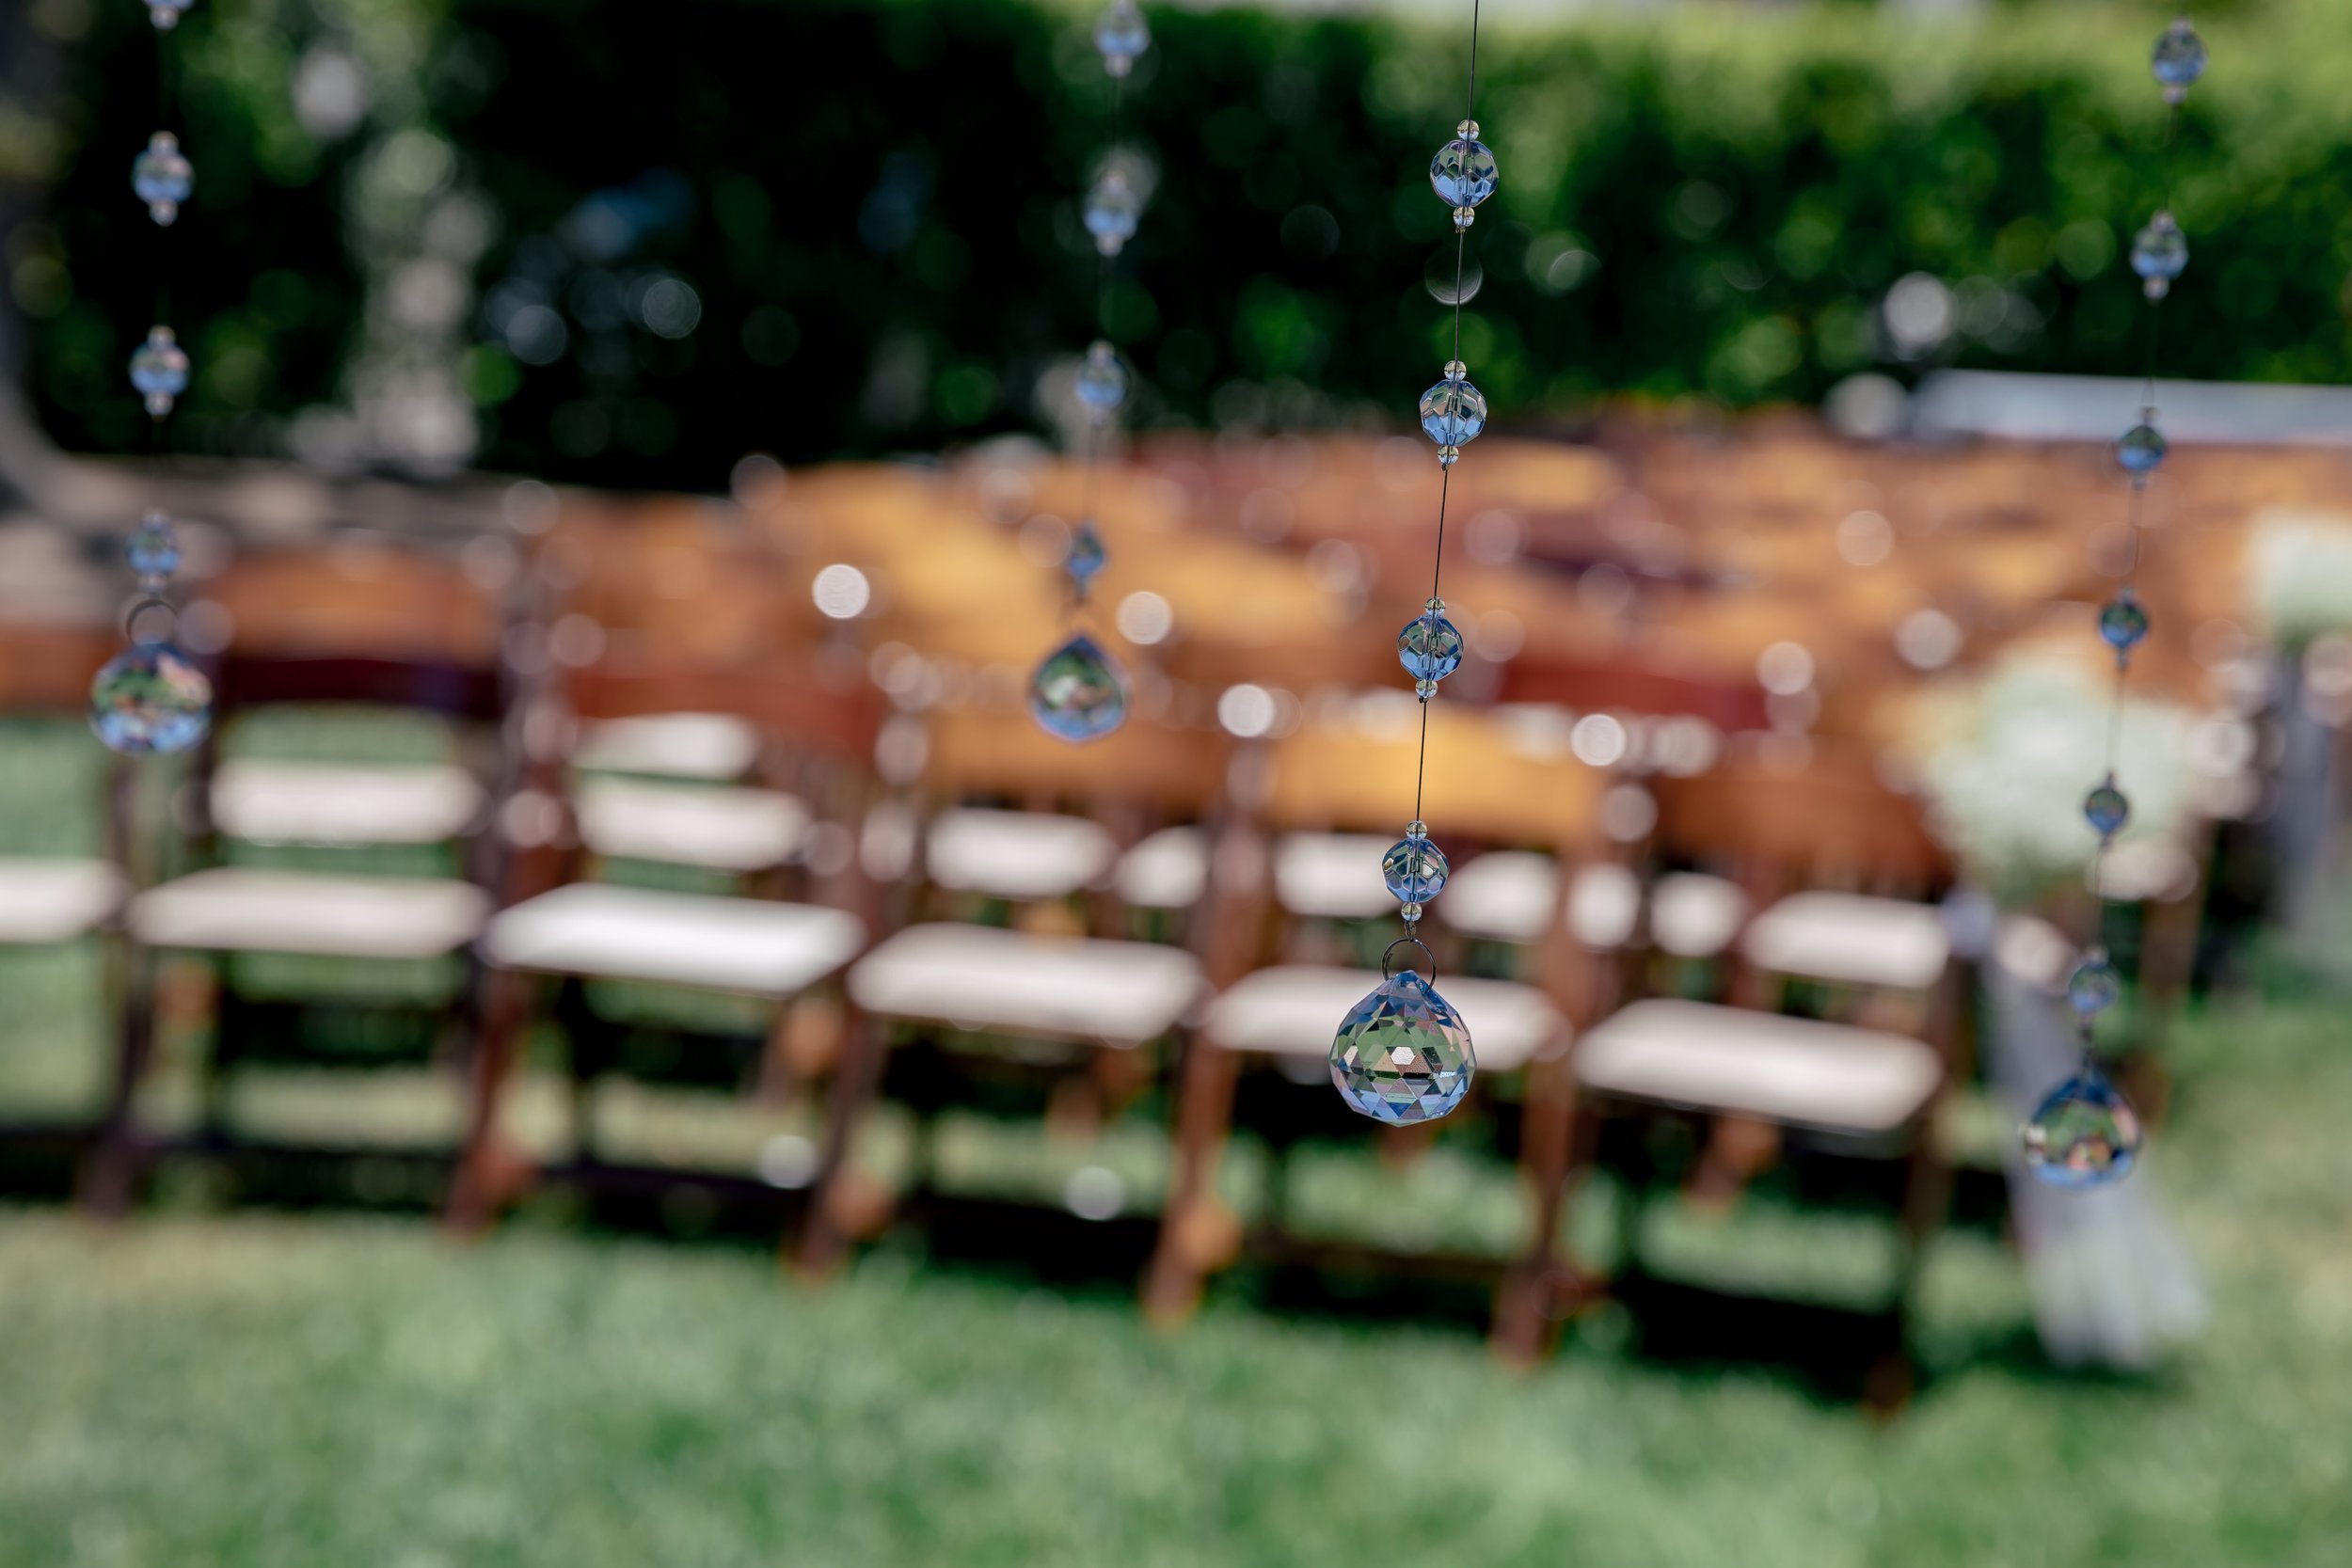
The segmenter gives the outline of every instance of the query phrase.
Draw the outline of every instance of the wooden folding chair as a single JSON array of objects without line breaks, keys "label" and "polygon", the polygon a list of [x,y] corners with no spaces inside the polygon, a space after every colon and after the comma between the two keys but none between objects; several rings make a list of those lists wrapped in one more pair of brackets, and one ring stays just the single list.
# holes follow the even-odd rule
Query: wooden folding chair
[{"label": "wooden folding chair", "polygon": [[[134,951],[117,1092],[121,1112],[93,1157],[86,1193],[100,1212],[120,1210],[146,1161],[164,1150],[357,1152],[344,1137],[255,1140],[239,1135],[228,1116],[232,1082],[246,1065],[265,1060],[339,1067],[408,1064],[470,1034],[469,945],[488,912],[498,870],[488,826],[504,707],[501,604],[453,560],[370,541],[255,553],[208,583],[205,593],[232,633],[212,670],[215,715],[183,798],[193,869],[136,894],[125,918]],[[166,951],[206,956],[214,972],[215,1044],[199,1064],[199,1122],[189,1137],[151,1134],[135,1126],[130,1105],[151,1056],[153,956]],[[390,715],[413,716],[439,737],[432,762],[281,760],[231,747],[243,728],[289,715],[313,726],[322,708],[378,724]],[[311,988],[297,970],[352,965],[393,988],[359,1008]],[[322,1052],[306,1037],[313,1023],[341,1017],[351,1049]]]},{"label": "wooden folding chair", "polygon": [[[1937,1119],[1947,1091],[1964,1068],[1958,983],[1940,915],[1934,905],[1888,896],[1897,891],[1936,895],[1949,882],[1949,863],[1911,800],[1884,787],[1862,759],[1832,756],[1796,769],[1738,752],[1721,768],[1694,780],[1661,781],[1661,841],[1668,851],[1732,871],[1761,906],[1739,938],[1732,1006],[1673,1000],[1636,1001],[1587,1032],[1574,1061],[1581,1101],[1575,1169],[1595,1159],[1604,1118],[1693,1118],[1710,1132],[1697,1170],[1708,1185],[1734,1190],[1788,1141],[1827,1158],[1899,1164],[1901,1255],[1888,1314],[1899,1348],[1919,1264],[1944,1213],[1950,1175],[1937,1138]],[[1621,1214],[1629,1266],[1637,1268],[1640,1176]],[[1784,1014],[1795,984],[1810,988],[1813,1018]],[[1883,1368],[1907,1366],[1897,1354]]]},{"label": "wooden folding chair", "polygon": [[[1025,911],[1010,927],[926,917],[883,941],[850,970],[848,990],[864,1021],[840,1076],[823,1165],[824,1196],[812,1215],[801,1260],[818,1274],[838,1263],[855,1230],[871,1227],[851,1154],[861,1115],[881,1091],[885,1063],[899,1063],[900,1094],[928,1130],[938,1111],[972,1087],[974,1064],[1049,1089],[1079,1085],[1104,1114],[1148,1083],[1155,1067],[1150,1050],[1172,1035],[1200,994],[1200,963],[1182,946],[1134,939],[1126,890],[1143,900],[1184,900],[1201,881],[1189,839],[1224,784],[1223,737],[1135,720],[1106,737],[1076,747],[1043,735],[1025,713],[953,709],[930,715],[921,740],[924,809],[882,824],[891,843],[868,842],[904,871],[903,906],[928,915],[991,912],[990,905]],[[987,1047],[992,1039],[1024,1042],[1024,1061]]]},{"label": "wooden folding chair", "polygon": [[[1230,1259],[1229,1228],[1212,1196],[1216,1168],[1235,1119],[1236,1087],[1245,1066],[1275,1065],[1291,1085],[1260,1079],[1291,1105],[1248,1116],[1279,1148],[1317,1127],[1356,1127],[1328,1086],[1327,1059],[1340,1018],[1381,979],[1378,970],[1288,960],[1301,918],[1355,919],[1394,912],[1379,871],[1380,856],[1413,817],[1419,716],[1413,705],[1375,700],[1356,716],[1311,722],[1264,751],[1253,820],[1274,842],[1228,847],[1215,904],[1212,973],[1220,991],[1187,1050],[1174,1118],[1178,1170],[1146,1290],[1147,1310],[1165,1322],[1189,1312],[1209,1272]],[[1440,847],[1458,855],[1470,845],[1540,845],[1572,865],[1598,851],[1597,775],[1570,758],[1529,754],[1489,716],[1430,708],[1426,807]],[[1439,986],[1470,1030],[1484,1085],[1494,1085],[1525,1069],[1523,1162],[1536,1197],[1537,1219],[1519,1268],[1548,1269],[1556,1227],[1560,1149],[1550,1135],[1571,1021],[1587,1010],[1598,976],[1558,914],[1541,937],[1540,985],[1441,976]],[[1261,1250],[1297,1251],[1279,1232],[1279,1213],[1256,1241]],[[1463,1259],[1421,1259],[1422,1265],[1460,1269]]]},{"label": "wooden folding chair", "polygon": [[[560,752],[543,758],[506,809],[509,835],[519,841],[509,904],[490,920],[480,942],[487,985],[463,1163],[448,1209],[453,1227],[480,1228],[528,1181],[545,1178],[593,1190],[640,1192],[686,1184],[768,1198],[810,1181],[814,1162],[785,1150],[762,1161],[762,1174],[608,1157],[597,1138],[596,1095],[606,1077],[649,1075],[632,1052],[633,1025],[599,1011],[591,988],[616,984],[678,988],[746,999],[771,1015],[764,1037],[677,1029],[663,1035],[707,1035],[694,1053],[702,1080],[778,1101],[824,1064],[798,1059],[791,1037],[801,998],[831,998],[831,983],[866,946],[881,911],[855,844],[875,798],[872,760],[882,709],[880,695],[861,677],[831,678],[812,670],[617,669],[608,665],[576,671],[561,688],[568,721],[611,726],[677,714],[713,715],[746,725],[763,740],[756,785],[706,792],[702,803],[645,812],[628,833],[597,832],[597,816],[617,815],[605,783],[581,776]],[[542,1169],[517,1152],[504,1127],[504,1105],[522,1044],[535,1022],[551,1014],[566,1035],[573,1110],[568,1160]],[[780,879],[764,877],[764,897],[587,879],[612,853],[616,835],[631,858],[724,872],[790,872],[804,901],[779,898]]]}]

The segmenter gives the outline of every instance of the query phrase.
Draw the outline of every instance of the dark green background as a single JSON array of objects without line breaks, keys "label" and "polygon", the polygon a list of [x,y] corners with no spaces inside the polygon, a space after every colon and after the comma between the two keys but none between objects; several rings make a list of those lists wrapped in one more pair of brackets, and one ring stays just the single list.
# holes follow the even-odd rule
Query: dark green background
[{"label": "dark green background", "polygon": [[[607,483],[713,487],[749,449],[794,460],[928,449],[1041,423],[1031,390],[1041,369],[1093,334],[1092,266],[1074,200],[1104,132],[1109,99],[1079,15],[992,0],[847,4],[834,0],[382,0],[423,42],[423,114],[498,212],[499,234],[475,280],[484,295],[531,255],[570,270],[563,224],[597,189],[651,191],[675,211],[614,266],[671,268],[701,293],[702,325],[684,342],[625,327],[539,369],[480,347],[465,372],[485,418],[485,465]],[[1912,376],[1941,363],[2092,372],[2138,370],[2137,297],[2121,251],[2160,196],[2165,112],[2144,64],[2165,7],[1992,8],[1953,23],[1834,5],[1800,9],[1684,7],[1658,16],[1489,25],[1478,103],[1504,182],[1471,235],[1488,278],[1466,330],[1466,356],[1506,429],[1568,421],[1599,392],[1756,404],[1813,400],[1856,370]],[[1160,165],[1158,193],[1111,299],[1111,328],[1143,372],[1142,420],[1297,426],[1401,418],[1445,356],[1444,314],[1421,281],[1448,231],[1422,171],[1460,114],[1463,25],[1151,10],[1155,40],[1128,94],[1129,133]],[[206,0],[176,38],[199,200],[171,238],[173,311],[197,352],[199,382],[177,437],[192,448],[269,450],[285,415],[335,395],[363,296],[345,234],[358,137],[315,146],[286,111],[287,71],[308,41],[345,25],[340,5]],[[2167,369],[2199,377],[2342,381],[2352,352],[2344,306],[2352,238],[2352,9],[2340,0],[2200,11],[2217,62],[2172,140],[2169,184],[2195,257],[2167,326]],[[155,250],[126,178],[151,116],[153,43],[136,5],[102,6],[72,59],[46,240],[66,281],[36,292],[31,379],[43,420],[68,446],[121,451],[142,439],[120,364],[148,320]],[[1929,360],[1893,360],[1875,314],[1888,284],[1919,270],[1962,288],[1963,330]],[[1997,290],[2026,302],[1994,323]]]}]

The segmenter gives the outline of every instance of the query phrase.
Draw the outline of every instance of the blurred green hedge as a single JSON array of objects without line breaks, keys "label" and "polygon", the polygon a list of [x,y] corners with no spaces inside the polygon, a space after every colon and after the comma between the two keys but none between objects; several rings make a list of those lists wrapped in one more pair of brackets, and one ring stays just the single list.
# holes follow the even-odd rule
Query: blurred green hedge
[{"label": "blurred green hedge", "polygon": [[[993,0],[694,0],[654,7],[591,0],[212,0],[185,24],[202,246],[183,248],[178,309],[231,322],[262,362],[200,357],[194,437],[214,445],[267,438],[268,420],[328,397],[365,318],[344,241],[364,184],[338,147],[304,148],[278,104],[305,43],[397,13],[426,40],[414,132],[453,149],[449,178],[486,197],[496,227],[476,270],[462,381],[482,415],[487,465],[609,482],[713,487],[746,450],[797,459],[938,446],[1041,424],[1039,376],[1094,335],[1093,261],[1076,210],[1110,107],[1081,13]],[[2122,252],[2169,186],[2195,257],[2167,321],[2167,372],[2214,378],[2344,380],[2352,234],[2352,8],[2343,0],[2286,0],[2200,15],[2216,61],[2171,136],[2145,60],[2168,7],[1994,7],[1947,19],[1855,6],[1674,9],[1488,25],[1477,110],[1502,162],[1502,188],[1470,233],[1486,279],[1465,327],[1465,355],[1506,429],[1569,416],[1599,392],[1752,404],[1816,398],[1857,370],[1911,376],[1941,363],[2121,372],[2141,368],[2137,294]],[[1406,22],[1162,9],[1124,103],[1127,139],[1157,166],[1157,192],[1108,302],[1108,325],[1143,374],[1143,420],[1283,426],[1403,418],[1446,356],[1446,314],[1423,284],[1450,232],[1422,170],[1461,113],[1465,18]],[[56,190],[58,253],[72,284],[41,319],[35,375],[48,419],[69,443],[115,446],[131,439],[118,362],[145,323],[144,262],[123,170],[147,128],[137,8],[117,5],[84,50],[77,148]],[[1899,354],[1880,314],[1888,287],[1915,271],[1951,287],[1950,336]],[[566,325],[552,363],[521,365],[497,334],[519,296],[544,300]],[[700,312],[683,337],[660,337],[616,309],[662,276],[683,280]],[[205,31],[234,26],[258,41],[231,62]]]}]

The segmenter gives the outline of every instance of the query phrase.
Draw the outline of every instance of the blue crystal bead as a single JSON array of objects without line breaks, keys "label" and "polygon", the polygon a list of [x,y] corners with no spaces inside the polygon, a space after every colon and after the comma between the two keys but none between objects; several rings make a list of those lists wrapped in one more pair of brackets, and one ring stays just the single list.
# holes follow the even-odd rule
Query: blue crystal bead
[{"label": "blue crystal bead", "polygon": [[1130,73],[1135,60],[1150,47],[1150,28],[1133,0],[1114,0],[1096,21],[1093,35],[1095,44],[1109,75],[1122,78]]},{"label": "blue crystal bead", "polygon": [[2151,299],[2163,298],[2171,281],[2182,275],[2190,261],[2186,240],[2170,212],[2160,210],[2136,236],[2129,259],[2134,272],[2143,279],[2143,290]]},{"label": "blue crystal bead", "polygon": [[1498,166],[1492,150],[1477,138],[1478,129],[1474,122],[1464,121],[1456,136],[1442,146],[1433,158],[1430,169],[1431,185],[1440,200],[1456,211],[1474,208],[1491,198],[1498,187]]},{"label": "blue crystal bead", "polygon": [[2087,1019],[2116,1006],[2122,995],[2122,984],[2119,973],[2104,949],[2094,948],[2088,952],[2070,975],[2067,984],[2068,1002],[2075,1013]]},{"label": "blue crystal bead", "polygon": [[2103,1073],[2089,1066],[2081,1073],[2061,1083],[2043,1099],[2023,1129],[2023,1150],[2026,1163],[2040,1180],[2052,1186],[2076,1190],[2102,1187],[2122,1179],[2133,1166],[2142,1137],[2136,1110]]},{"label": "blue crystal bead", "polygon": [[2165,436],[2152,424],[2144,422],[2130,428],[2115,444],[2116,460],[2123,469],[2137,478],[2143,478],[2154,472],[2165,461],[2169,449]]},{"label": "blue crystal bead", "polygon": [[151,219],[159,225],[170,225],[192,192],[194,169],[171,133],[158,131],[134,161],[132,181],[135,193],[148,207]]},{"label": "blue crystal bead", "polygon": [[2151,618],[2145,607],[2130,590],[2125,589],[2102,608],[2098,620],[2098,630],[2102,640],[2120,654],[2128,652],[2146,638],[2151,628]]},{"label": "blue crystal bead", "polygon": [[1458,669],[1463,660],[1463,640],[1457,629],[1438,610],[1431,610],[1406,626],[1397,636],[1397,649],[1402,668],[1418,681],[1441,680]]},{"label": "blue crystal bead", "polygon": [[2130,809],[2128,800],[2110,780],[2091,789],[2085,798],[2083,810],[2087,821],[2104,838],[2112,837],[2129,820]]},{"label": "blue crystal bead", "polygon": [[213,689],[203,673],[173,645],[160,641],[139,641],[131,645],[103,666],[93,680],[88,705],[92,731],[110,750],[129,755],[183,752],[200,740],[210,726]]},{"label": "blue crystal bead", "polygon": [[1107,564],[1107,551],[1095,523],[1090,519],[1084,519],[1074,531],[1065,553],[1063,569],[1082,593]]},{"label": "blue crystal bead", "polygon": [[1451,871],[1446,856],[1423,832],[1409,832],[1386,852],[1381,865],[1388,891],[1403,905],[1413,906],[1424,904],[1443,890]]},{"label": "blue crystal bead", "polygon": [[1128,388],[1128,372],[1108,341],[1098,341],[1089,346],[1086,361],[1079,371],[1075,384],[1075,393],[1080,403],[1099,417],[1106,416],[1124,403]]},{"label": "blue crystal bead", "polygon": [[1447,367],[1448,376],[1423,393],[1418,405],[1422,427],[1441,449],[1456,449],[1479,436],[1488,417],[1485,395],[1457,372],[1457,362]]},{"label": "blue crystal bead", "polygon": [[1116,664],[1089,636],[1078,633],[1041,660],[1030,682],[1028,703],[1033,719],[1049,734],[1073,742],[1094,739],[1117,731],[1126,717],[1127,696],[1124,681]]},{"label": "blue crystal bead", "polygon": [[190,367],[188,356],[179,346],[171,327],[156,325],[131,356],[130,374],[134,388],[142,394],[147,410],[157,419],[169,413],[178,396],[186,389]]},{"label": "blue crystal bead", "polygon": [[1360,1000],[1343,1020],[1328,1055],[1333,1081],[1345,1101],[1359,1113],[1390,1125],[1409,1125],[1438,1119],[1456,1108],[1468,1093],[1476,1070],[1470,1037],[1452,1006],[1417,972],[1407,969],[1386,980]]},{"label": "blue crystal bead", "polygon": [[1106,171],[1089,191],[1084,209],[1084,222],[1101,255],[1116,256],[1137,230],[1142,206],[1140,196],[1123,174],[1116,168]]},{"label": "blue crystal bead", "polygon": [[2176,19],[2157,40],[2151,55],[2151,72],[2163,87],[2167,100],[2176,103],[2185,100],[2186,89],[2201,77],[2207,63],[2207,48],[2185,17]]},{"label": "blue crystal bead", "polygon": [[167,517],[162,512],[150,512],[129,537],[125,546],[125,559],[132,571],[142,578],[165,578],[177,572],[181,560],[181,550],[176,532]]}]

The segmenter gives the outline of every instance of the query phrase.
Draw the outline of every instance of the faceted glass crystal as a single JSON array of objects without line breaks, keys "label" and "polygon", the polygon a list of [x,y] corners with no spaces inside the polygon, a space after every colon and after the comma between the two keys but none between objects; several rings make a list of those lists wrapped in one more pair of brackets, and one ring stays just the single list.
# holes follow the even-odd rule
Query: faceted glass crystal
[{"label": "faceted glass crystal", "polygon": [[1487,416],[1486,401],[1479,390],[1465,379],[1449,378],[1429,388],[1420,400],[1419,414],[1423,430],[1442,448],[1457,448],[1472,440],[1483,431]]},{"label": "faceted glass crystal", "polygon": [[180,544],[169,519],[162,512],[150,512],[129,537],[125,546],[125,558],[133,572],[143,578],[167,578],[178,569],[181,559]]},{"label": "faceted glass crystal", "polygon": [[1084,223],[1104,256],[1117,255],[1137,230],[1142,205],[1139,195],[1122,173],[1114,168],[1105,172],[1089,193],[1084,213]]},{"label": "faceted glass crystal", "polygon": [[1098,416],[1106,415],[1123,404],[1128,390],[1128,373],[1108,341],[1098,341],[1089,347],[1086,361],[1078,372],[1074,390],[1080,402]]},{"label": "faceted glass crystal", "polygon": [[177,397],[186,389],[190,368],[187,354],[180,348],[169,326],[154,326],[130,359],[130,375],[134,386],[143,396],[148,411],[158,419],[170,412]]},{"label": "faceted glass crystal", "polygon": [[209,729],[213,691],[205,675],[178,649],[162,641],[136,641],[103,667],[92,683],[89,711],[92,729],[107,748],[128,755],[183,752],[197,743]]},{"label": "faceted glass crystal", "polygon": [[2094,1066],[2059,1085],[2038,1106],[2023,1131],[2023,1154],[2038,1178],[2050,1185],[2072,1189],[2095,1188],[2120,1180],[2130,1171],[2141,1141],[2141,1129],[2134,1107]]},{"label": "faceted glass crystal", "polygon": [[172,223],[192,191],[193,167],[169,132],[157,132],[135,160],[132,178],[135,194],[148,206],[151,217],[159,226]]},{"label": "faceted glass crystal", "polygon": [[2115,451],[2118,464],[2134,476],[2145,476],[2153,473],[2161,466],[2169,450],[2167,441],[2160,432],[2151,424],[2143,422],[2131,428],[2116,443]]},{"label": "faceted glass crystal", "polygon": [[1107,552],[1095,523],[1090,519],[1084,519],[1073,532],[1064,557],[1063,569],[1082,592],[1107,564]]},{"label": "faceted glass crystal", "polygon": [[2070,1005],[2079,1016],[2090,1018],[2114,1006],[2121,998],[2121,976],[2104,949],[2092,948],[2070,974],[2067,984],[2067,994]]},{"label": "faceted glass crystal", "polygon": [[1123,679],[1117,666],[1089,636],[1080,633],[1047,656],[1038,668],[1029,686],[1029,708],[1036,721],[1048,733],[1069,741],[1085,741],[1111,734],[1123,722],[1128,702]]},{"label": "faceted glass crystal", "polygon": [[2131,591],[2126,588],[2102,608],[2098,621],[2099,633],[2103,641],[2119,653],[2127,652],[2146,638],[2151,626],[2150,616],[2144,606]]},{"label": "faceted glass crystal", "polygon": [[1398,634],[1397,646],[1401,666],[1417,680],[1439,680],[1458,670],[1463,658],[1464,641],[1456,628],[1441,614],[1432,610],[1411,622]]},{"label": "faceted glass crystal", "polygon": [[2168,101],[2180,103],[2187,88],[2201,78],[2208,62],[2205,45],[2185,18],[2178,18],[2162,34],[2152,51],[2151,72],[2165,88]]},{"label": "faceted glass crystal", "polygon": [[2095,787],[2086,796],[2083,808],[2086,819],[2102,837],[2111,837],[2129,820],[2130,809],[2126,797],[2109,781]]},{"label": "faceted glass crystal", "polygon": [[1442,146],[1431,162],[1430,179],[1437,196],[1454,209],[1473,208],[1489,198],[1498,187],[1498,166],[1492,150],[1481,142],[1471,137],[1458,136]]},{"label": "faceted glass crystal", "polygon": [[1422,833],[1408,833],[1388,850],[1382,861],[1382,871],[1389,892],[1402,903],[1409,907],[1426,903],[1442,890],[1450,873],[1449,862],[1440,849]]},{"label": "faceted glass crystal", "polygon": [[2185,238],[2169,211],[2159,211],[2135,238],[2130,258],[2132,268],[2144,280],[2150,297],[2162,297],[2169,282],[2183,274],[2190,258]]},{"label": "faceted glass crystal", "polygon": [[1363,1115],[1391,1125],[1407,1125],[1438,1119],[1456,1108],[1467,1094],[1476,1069],[1470,1035],[1450,1005],[1417,972],[1407,969],[1382,982],[1351,1009],[1340,1026],[1329,1057],[1333,1082],[1349,1105]]},{"label": "faceted glass crystal", "polygon": [[1128,75],[1135,60],[1150,46],[1149,27],[1133,0],[1115,0],[1097,20],[1094,30],[1094,42],[1107,71],[1113,78]]}]

